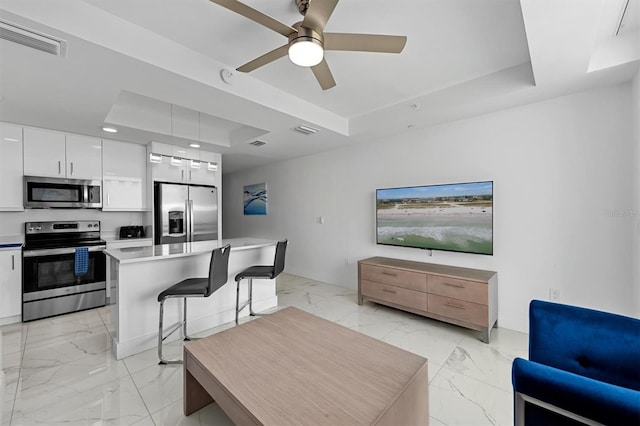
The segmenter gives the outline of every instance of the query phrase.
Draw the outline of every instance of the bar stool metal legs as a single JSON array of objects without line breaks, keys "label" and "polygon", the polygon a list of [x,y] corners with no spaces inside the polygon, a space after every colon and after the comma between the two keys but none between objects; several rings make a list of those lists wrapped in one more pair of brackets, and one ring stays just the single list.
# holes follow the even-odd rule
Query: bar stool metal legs
[{"label": "bar stool metal legs", "polygon": [[182,360],[167,360],[163,358],[163,342],[176,331],[181,327],[183,328],[184,341],[198,340],[198,338],[189,336],[187,332],[187,297],[182,298],[184,302],[183,313],[183,320],[175,326],[168,334],[164,335],[163,323],[164,305],[166,298],[160,301],[159,327],[158,338],[158,356],[160,365],[171,364],[181,364]]},{"label": "bar stool metal legs", "polygon": [[[217,248],[212,251],[209,267],[209,276],[205,278],[189,278],[181,281],[164,290],[158,295],[157,299],[160,304],[159,312],[158,351],[159,364],[179,364],[184,362],[181,360],[168,360],[163,357],[163,343],[169,336],[182,327],[185,341],[196,340],[196,338],[189,336],[187,332],[187,298],[192,297],[197,297],[206,298],[222,287],[228,281],[228,263],[230,251],[230,245],[228,244],[223,247]],[[182,321],[178,323],[165,335],[164,332],[164,302],[169,298],[183,298],[183,316]]]},{"label": "bar stool metal legs", "polygon": [[[250,316],[261,315],[253,312],[252,301],[253,279],[274,279],[284,270],[285,255],[288,242],[286,239],[277,242],[274,261],[273,265],[259,265],[246,268],[235,276],[236,286],[236,304],[235,323],[238,324],[240,310],[241,311],[249,304],[249,312]],[[239,300],[240,292],[240,284],[243,279],[248,279],[248,299],[240,306]]]},{"label": "bar stool metal legs", "polygon": [[239,304],[240,284],[241,280],[237,280],[236,303],[235,323],[238,324],[239,318],[239,314],[248,304],[249,308],[249,316],[257,316],[262,315],[254,312],[252,306],[252,289],[253,279],[248,277],[248,300],[243,303],[241,307]]}]

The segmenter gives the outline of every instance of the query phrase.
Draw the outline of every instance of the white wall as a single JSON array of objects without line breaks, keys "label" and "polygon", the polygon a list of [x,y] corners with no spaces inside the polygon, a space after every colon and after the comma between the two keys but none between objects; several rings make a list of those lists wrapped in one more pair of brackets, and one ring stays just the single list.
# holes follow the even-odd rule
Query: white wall
[{"label": "white wall", "polygon": [[635,153],[634,157],[635,161],[635,173],[633,179],[635,186],[633,193],[635,199],[633,212],[632,216],[635,224],[633,257],[634,261],[634,276],[635,292],[632,299],[635,301],[635,316],[640,318],[640,117],[640,68],[633,81],[632,88],[632,117],[635,117],[634,126]]},{"label": "white wall", "polygon": [[[631,216],[618,213],[631,209],[631,195],[638,187],[632,180],[638,164],[634,157],[630,83],[577,94],[401,135],[225,176],[223,208],[225,237],[256,236],[274,238],[289,237],[286,272],[351,288],[357,287],[357,260],[376,255],[494,270],[499,273],[499,323],[504,327],[527,331],[528,302],[534,298],[547,299],[550,287],[560,289],[560,301],[627,314],[634,312],[632,242],[637,239]],[[494,256],[488,256],[434,251],[431,258],[426,251],[375,245],[375,188],[473,181],[494,179]],[[242,212],[242,185],[266,182],[268,191],[268,216],[244,216]],[[322,143],[320,134],[309,137],[309,143]],[[315,221],[320,215],[326,219],[323,225]]]}]

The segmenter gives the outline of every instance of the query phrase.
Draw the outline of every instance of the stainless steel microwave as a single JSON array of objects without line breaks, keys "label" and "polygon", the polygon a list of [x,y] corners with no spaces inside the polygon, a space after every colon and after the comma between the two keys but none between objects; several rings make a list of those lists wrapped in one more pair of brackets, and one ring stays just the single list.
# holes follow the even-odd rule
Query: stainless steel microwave
[{"label": "stainless steel microwave", "polygon": [[24,176],[24,208],[102,208],[101,189],[101,181],[97,180],[87,180],[54,178],[44,177]]}]

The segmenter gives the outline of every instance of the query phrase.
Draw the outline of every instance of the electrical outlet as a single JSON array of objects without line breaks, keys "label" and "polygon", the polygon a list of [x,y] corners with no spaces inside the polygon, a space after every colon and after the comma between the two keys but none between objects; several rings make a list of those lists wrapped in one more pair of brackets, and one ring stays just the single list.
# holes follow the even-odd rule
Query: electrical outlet
[{"label": "electrical outlet", "polygon": [[560,290],[555,288],[549,288],[549,300],[552,301],[558,301],[560,297]]}]

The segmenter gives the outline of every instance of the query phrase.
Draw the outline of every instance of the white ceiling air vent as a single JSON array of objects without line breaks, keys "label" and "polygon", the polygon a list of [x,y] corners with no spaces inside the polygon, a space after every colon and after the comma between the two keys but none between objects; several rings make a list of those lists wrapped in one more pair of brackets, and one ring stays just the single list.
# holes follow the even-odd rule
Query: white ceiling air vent
[{"label": "white ceiling air vent", "polygon": [[266,142],[260,140],[256,140],[254,141],[249,143],[249,144],[257,147],[262,146],[266,144]]},{"label": "white ceiling air vent", "polygon": [[302,124],[294,128],[294,130],[300,133],[302,133],[306,135],[309,135],[317,133],[320,130],[307,125]]},{"label": "white ceiling air vent", "polygon": [[15,24],[0,20],[0,38],[58,56],[65,56],[66,52],[66,41],[58,39],[54,37],[25,28]]}]

